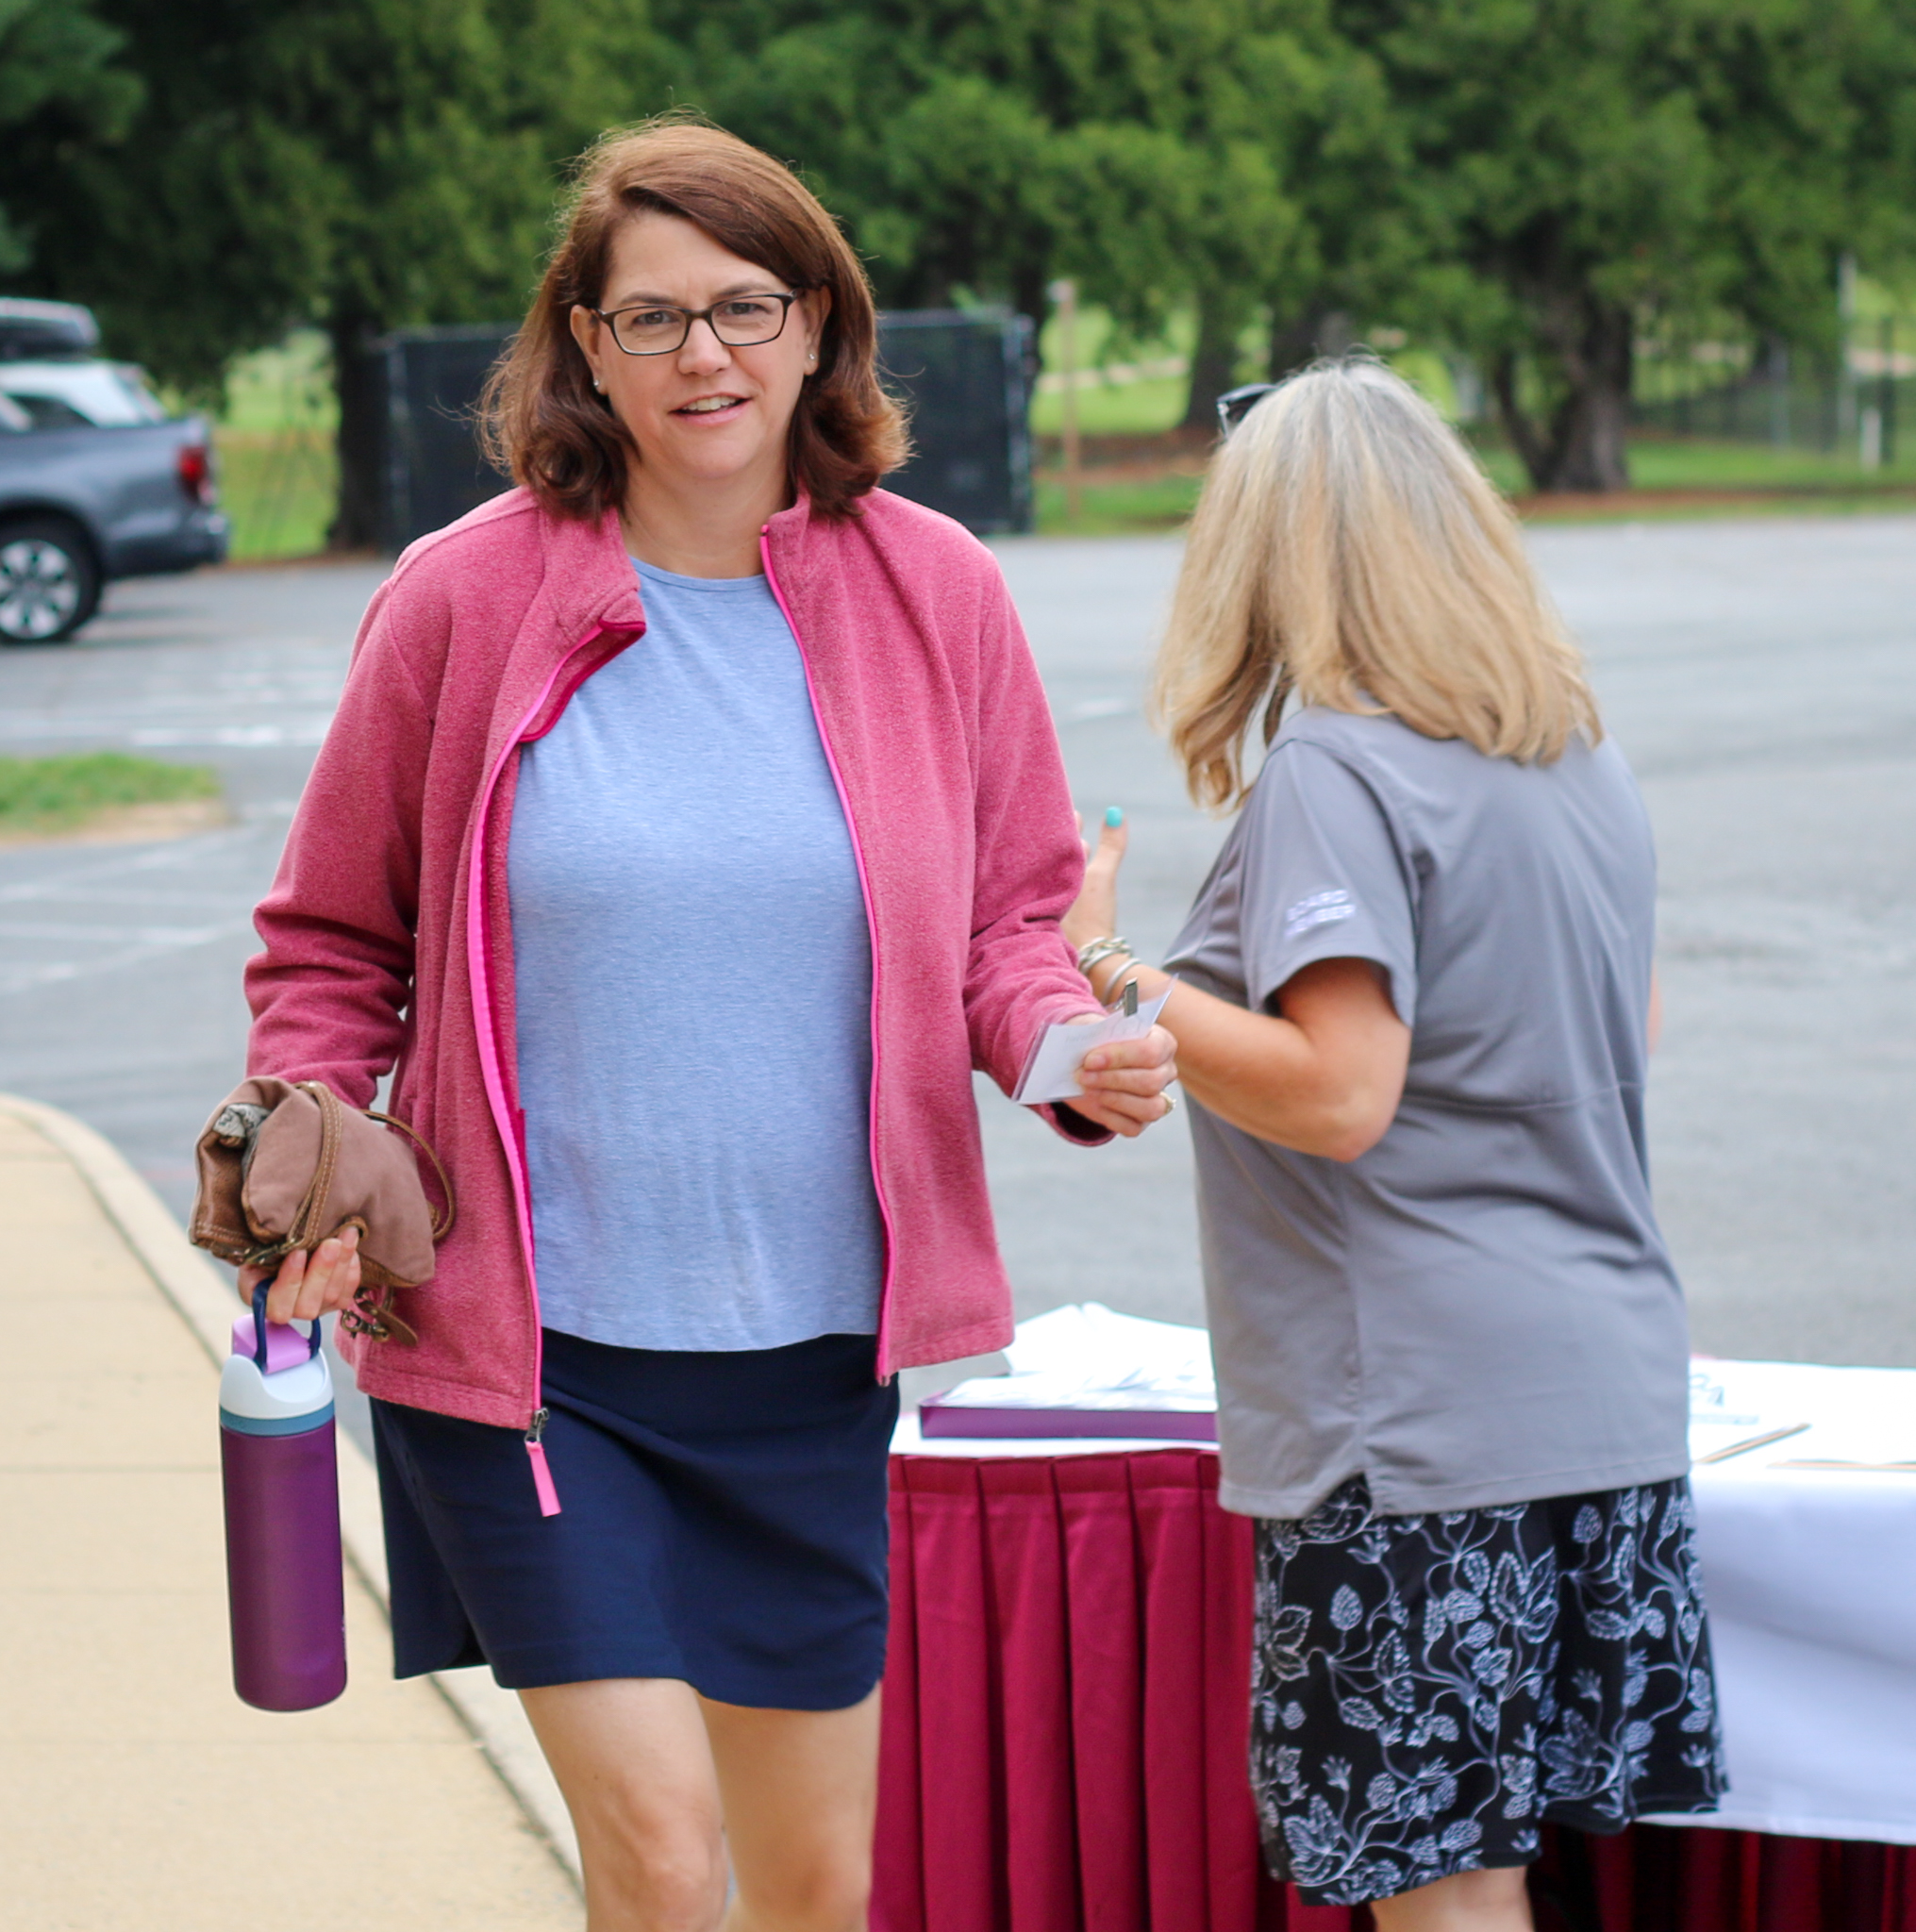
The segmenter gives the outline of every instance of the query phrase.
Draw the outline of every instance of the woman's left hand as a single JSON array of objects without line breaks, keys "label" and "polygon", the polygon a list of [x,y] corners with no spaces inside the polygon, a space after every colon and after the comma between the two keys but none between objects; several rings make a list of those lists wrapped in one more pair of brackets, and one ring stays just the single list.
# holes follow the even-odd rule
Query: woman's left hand
[{"label": "woman's left hand", "polygon": [[1112,934],[1116,930],[1117,881],[1128,837],[1121,808],[1110,808],[1102,818],[1095,852],[1083,838],[1083,817],[1077,814],[1077,824],[1086,857],[1086,868],[1080,894],[1061,922],[1062,936],[1075,951],[1090,941]]},{"label": "woman's left hand", "polygon": [[1075,1113],[1112,1132],[1132,1139],[1175,1109],[1166,1090],[1176,1077],[1175,1037],[1160,1024],[1140,1039],[1109,1042],[1089,1053],[1078,1074],[1082,1093],[1068,1103]]}]

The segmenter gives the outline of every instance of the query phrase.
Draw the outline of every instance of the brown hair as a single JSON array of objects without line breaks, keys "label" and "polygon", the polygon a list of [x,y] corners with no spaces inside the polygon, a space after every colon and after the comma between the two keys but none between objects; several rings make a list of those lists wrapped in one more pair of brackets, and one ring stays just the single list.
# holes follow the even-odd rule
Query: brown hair
[{"label": "brown hair", "polygon": [[635,447],[626,430],[591,385],[589,367],[570,330],[571,308],[600,305],[612,237],[623,221],[651,209],[690,220],[738,257],[763,267],[792,290],[829,292],[816,372],[807,377],[789,431],[791,479],[820,515],[834,518],[856,514],[856,502],[910,453],[902,411],[877,381],[875,305],[860,263],[828,213],[791,171],[757,148],[689,114],[675,112],[604,137],[582,158],[563,229],[525,323],[485,386],[478,425],[488,455],[558,515],[588,519],[622,504]]}]

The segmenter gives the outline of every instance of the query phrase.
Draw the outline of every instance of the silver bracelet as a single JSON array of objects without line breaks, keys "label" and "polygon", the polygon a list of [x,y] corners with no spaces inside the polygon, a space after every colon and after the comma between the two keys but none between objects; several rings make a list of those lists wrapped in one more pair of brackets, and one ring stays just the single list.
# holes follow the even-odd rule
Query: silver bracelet
[{"label": "silver bracelet", "polygon": [[1078,950],[1076,958],[1077,969],[1088,978],[1091,968],[1105,959],[1120,954],[1133,958],[1129,942],[1121,937],[1108,936],[1089,942]]},{"label": "silver bracelet", "polygon": [[1128,966],[1121,969],[1114,976],[1106,995],[1097,995],[1094,981],[1091,988],[1108,1010],[1117,1009],[1122,1002],[1126,1012],[1135,1014],[1138,985],[1136,974],[1142,964],[1132,958]]}]

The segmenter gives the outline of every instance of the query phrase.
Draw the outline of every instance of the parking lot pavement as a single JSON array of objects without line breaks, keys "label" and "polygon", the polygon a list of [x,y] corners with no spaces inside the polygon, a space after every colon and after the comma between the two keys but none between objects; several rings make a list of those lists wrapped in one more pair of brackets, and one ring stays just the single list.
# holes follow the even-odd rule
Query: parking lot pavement
[{"label": "parking lot pavement", "polygon": [[[1908,1106],[1916,1052],[1916,519],[1871,518],[1547,528],[1530,539],[1545,576],[1588,649],[1609,722],[1641,775],[1661,846],[1667,1034],[1654,1071],[1651,1110],[1659,1205],[1691,1294],[1698,1346],[1720,1354],[1916,1366],[1916,1136]],[[175,1206],[191,1193],[186,1150],[208,1105],[235,1078],[244,1030],[238,968],[252,945],[244,916],[265,883],[376,568],[356,565],[217,574],[114,587],[107,618],[76,646],[0,656],[0,751],[117,743],[219,765],[242,815],[237,827],[159,847],[0,849],[0,1085],[75,1110],[113,1138]],[[1123,925],[1145,955],[1162,952],[1224,833],[1193,810],[1142,713],[1143,680],[1179,553],[1169,538],[997,542],[1045,677],[1076,794],[1088,816],[1121,803],[1132,824]],[[1167,1319],[1202,1319],[1183,1120],[1092,1156],[1065,1145],[988,1089],[980,1099],[995,1202],[1022,1314],[1079,1298]]]},{"label": "parking lot pavement", "polygon": [[254,946],[248,917],[271,875],[308,765],[333,711],[358,617],[384,568],[356,564],[267,570],[230,570],[111,585],[103,615],[72,645],[9,649],[0,656],[0,753],[27,756],[106,747],[217,767],[237,817],[233,826],[161,844],[0,846],[0,1083],[75,1110],[112,1138],[176,1208],[191,1198],[188,1147],[208,1104],[233,1083],[246,1026],[238,972]]}]

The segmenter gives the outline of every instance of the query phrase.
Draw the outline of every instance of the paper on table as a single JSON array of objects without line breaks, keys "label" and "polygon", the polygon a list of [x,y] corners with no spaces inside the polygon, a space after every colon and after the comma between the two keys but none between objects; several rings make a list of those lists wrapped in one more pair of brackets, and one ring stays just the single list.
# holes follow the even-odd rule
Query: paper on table
[{"label": "paper on table", "polygon": [[1692,1460],[1700,1464],[1725,1461],[1804,1432],[1809,1425],[1788,1414],[1765,1413],[1760,1407],[1733,1402],[1724,1380],[1705,1367],[1693,1365],[1691,1377],[1690,1447]]},{"label": "paper on table", "polygon": [[1094,1023],[1060,1023],[1050,1025],[1041,1036],[1011,1099],[1022,1106],[1071,1101],[1082,1098],[1083,1091],[1075,1076],[1086,1056],[1094,1048],[1113,1041],[1141,1038],[1150,1031],[1172,991],[1169,986],[1158,997],[1141,1004],[1135,1016],[1115,1013]]},{"label": "paper on table", "polygon": [[941,1405],[953,1407],[1204,1412],[1215,1409],[1216,1395],[1207,1330],[1122,1315],[1097,1303],[1064,1306],[1019,1324],[1008,1350],[1008,1374],[970,1379],[937,1399]]}]

